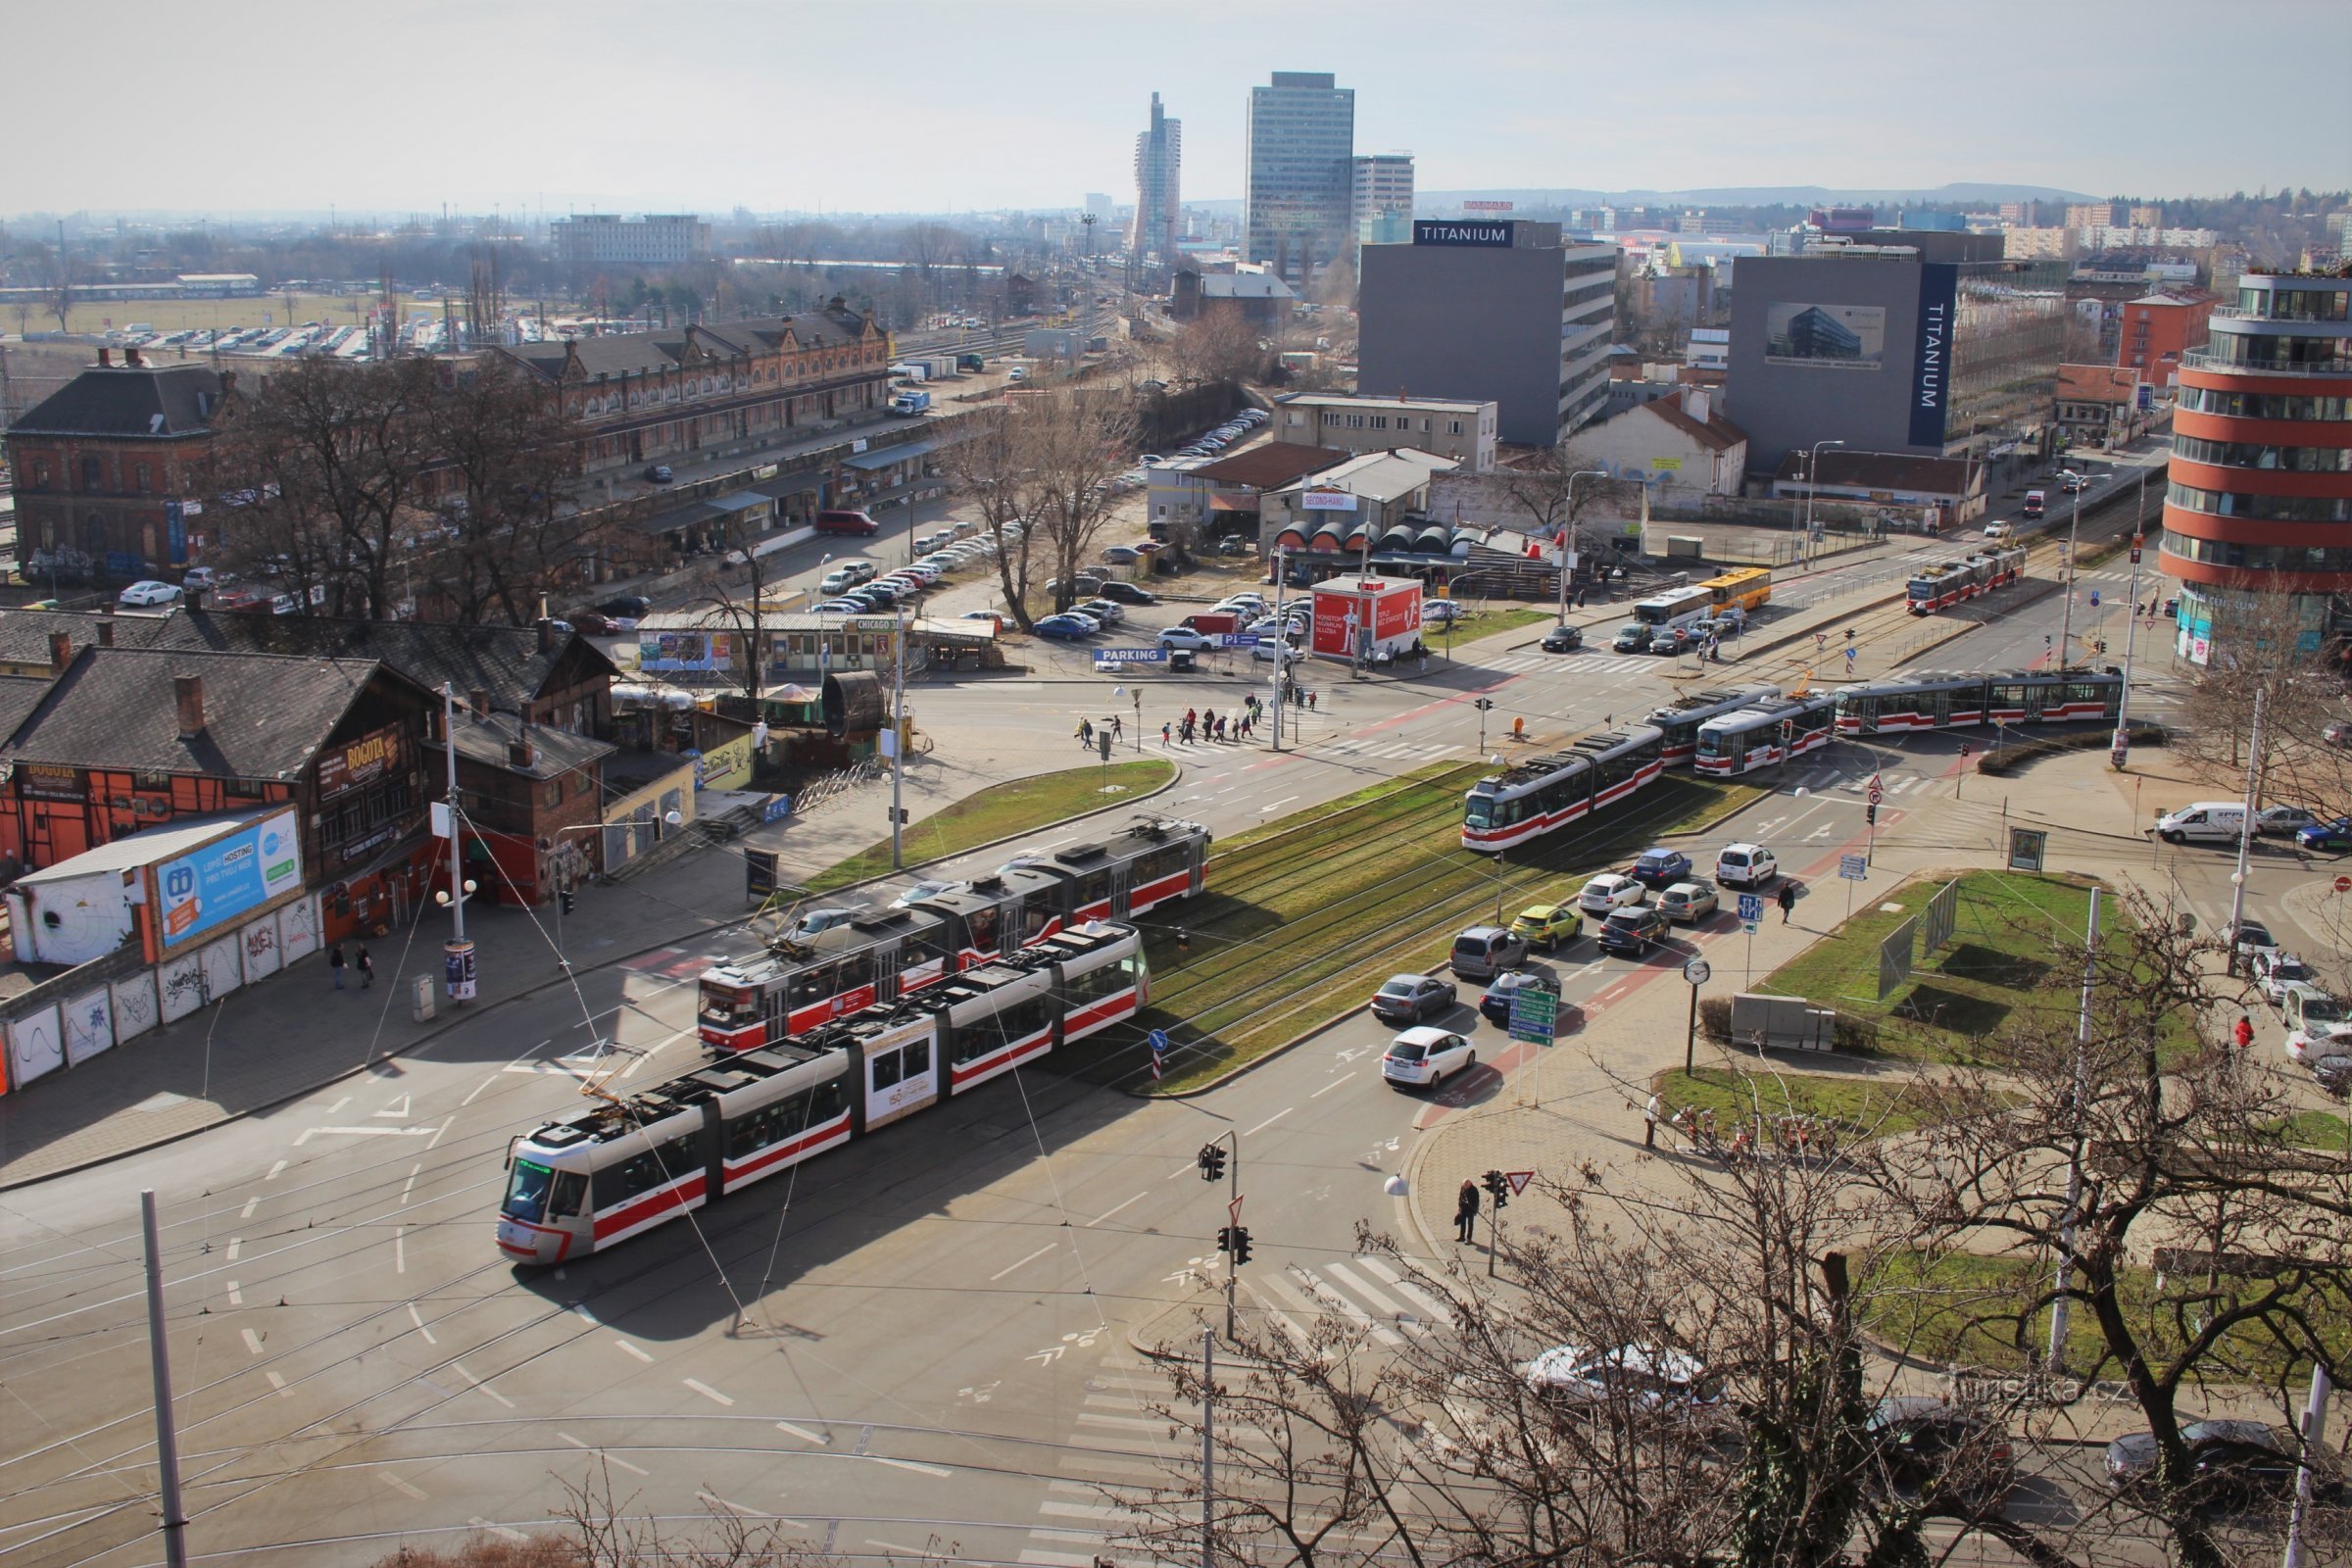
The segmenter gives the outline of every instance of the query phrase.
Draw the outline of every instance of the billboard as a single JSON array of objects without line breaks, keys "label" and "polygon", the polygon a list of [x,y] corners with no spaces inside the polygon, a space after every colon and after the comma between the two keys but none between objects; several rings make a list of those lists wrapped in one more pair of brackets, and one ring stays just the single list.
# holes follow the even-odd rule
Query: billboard
[{"label": "billboard", "polygon": [[1417,633],[1421,624],[1421,599],[1417,593],[1385,595],[1376,602],[1374,633],[1377,640],[1385,641]]},{"label": "billboard", "polygon": [[639,637],[639,668],[644,671],[725,673],[734,667],[732,633],[689,631],[644,631]]},{"label": "billboard", "polygon": [[1350,492],[1329,488],[1310,488],[1302,491],[1300,501],[1301,510],[1309,512],[1330,511],[1353,512],[1356,508],[1356,497]]},{"label": "billboard", "polygon": [[1922,265],[1909,433],[1910,445],[1942,448],[1949,415],[1952,368],[1952,337],[1957,318],[1958,267],[1950,264]]},{"label": "billboard", "polygon": [[317,766],[318,792],[322,800],[353,789],[364,788],[406,768],[406,752],[402,727],[392,724],[319,757]]},{"label": "billboard", "polygon": [[154,865],[158,938],[166,951],[183,944],[304,886],[295,809],[288,807],[182,856]]},{"label": "billboard", "polygon": [[1437,246],[1478,248],[1512,248],[1517,223],[1507,220],[1414,220],[1411,241],[1416,246]]},{"label": "billboard", "polygon": [[1798,302],[1776,302],[1766,305],[1766,363],[1874,371],[1883,365],[1886,314],[1883,307],[1832,305]]}]

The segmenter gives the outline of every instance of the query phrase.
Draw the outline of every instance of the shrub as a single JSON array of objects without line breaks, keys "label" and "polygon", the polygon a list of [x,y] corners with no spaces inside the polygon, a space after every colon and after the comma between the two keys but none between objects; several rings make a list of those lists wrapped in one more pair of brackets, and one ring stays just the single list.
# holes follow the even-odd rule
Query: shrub
[{"label": "shrub", "polygon": [[[2105,749],[2112,744],[2112,730],[2098,730],[2061,736],[2044,737],[1985,753],[1977,758],[1977,772],[2001,777],[2045,757],[2069,751]],[[2163,746],[2169,739],[2169,731],[2160,724],[2135,724],[2131,727],[2131,741],[2133,746]]]}]

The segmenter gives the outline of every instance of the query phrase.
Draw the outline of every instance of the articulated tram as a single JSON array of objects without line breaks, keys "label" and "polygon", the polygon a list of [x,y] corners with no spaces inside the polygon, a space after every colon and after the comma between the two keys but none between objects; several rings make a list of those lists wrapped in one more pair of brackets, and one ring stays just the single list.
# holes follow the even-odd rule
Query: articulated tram
[{"label": "articulated tram", "polygon": [[1012,956],[996,959],[899,1003],[865,1007],[813,1032],[721,1059],[668,1082],[601,1103],[582,1116],[545,1124],[512,1143],[497,1237],[500,1250],[520,1263],[551,1266],[614,1245],[736,1190],[964,1092],[1137,1012],[1149,1000],[1149,974],[1136,928],[1098,921],[1055,933]]},{"label": "articulated tram", "polygon": [[1969,673],[1923,677],[1915,680],[1872,683],[1846,688],[1838,698],[1837,730],[1843,737],[1969,727],[1990,724],[2013,725],[2117,719],[2121,711],[2122,675],[2112,666],[2102,670],[2075,669],[1995,674]]},{"label": "articulated tram", "polygon": [[1632,795],[1661,776],[1663,736],[1657,727],[1644,723],[1618,731],[1585,736],[1560,753],[1521,760],[1499,774],[1482,780],[1466,794],[1462,844],[1468,849],[1491,852],[1502,851],[1566,825]]},{"label": "articulated tram", "polygon": [[1826,748],[1834,736],[1837,697],[1824,693],[1798,697],[1774,697],[1705,721],[1697,730],[1695,770],[1705,777],[1733,777]]},{"label": "articulated tram", "polygon": [[1021,854],[961,891],[932,895],[906,907],[872,911],[749,961],[712,967],[700,978],[699,1038],[713,1049],[738,1052],[767,1047],[877,1003],[887,1003],[997,958],[1009,956],[1060,930],[1091,920],[1135,918],[1167,901],[1202,891],[1210,835],[1198,823],[1157,818],[1137,824],[1115,840]]},{"label": "articulated tram", "polygon": [[1688,765],[1695,759],[1698,728],[1710,719],[1782,695],[1778,686],[1759,684],[1727,689],[1715,689],[1687,693],[1671,704],[1652,710],[1643,722],[1660,730],[1662,737],[1661,760],[1666,766]]},{"label": "articulated tram", "polygon": [[1955,555],[1926,567],[1907,580],[1908,611],[1923,616],[2022,579],[2027,551],[2024,547],[1994,545]]}]

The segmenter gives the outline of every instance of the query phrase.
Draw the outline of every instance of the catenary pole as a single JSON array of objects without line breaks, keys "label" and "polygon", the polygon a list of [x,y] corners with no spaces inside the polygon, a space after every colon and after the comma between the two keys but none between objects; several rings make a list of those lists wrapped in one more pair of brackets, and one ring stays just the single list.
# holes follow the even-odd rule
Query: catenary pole
[{"label": "catenary pole", "polygon": [[170,1568],[185,1568],[187,1560],[184,1535],[186,1520],[181,1502],[176,1432],[173,1418],[156,1200],[152,1188],[140,1193],[161,1508],[166,1560]]},{"label": "catenary pole", "polygon": [[2053,1285],[2054,1293],[2046,1369],[2051,1376],[2062,1374],[2071,1301],[2067,1295],[2074,1266],[2077,1223],[2083,1184],[2083,1101],[2086,1095],[2087,1048],[2092,1026],[2092,1009],[2101,889],[2095,884],[2090,889],[2078,1032],[2071,1096],[2072,1133],[2065,1214],[2062,1222],[2060,1255]]}]

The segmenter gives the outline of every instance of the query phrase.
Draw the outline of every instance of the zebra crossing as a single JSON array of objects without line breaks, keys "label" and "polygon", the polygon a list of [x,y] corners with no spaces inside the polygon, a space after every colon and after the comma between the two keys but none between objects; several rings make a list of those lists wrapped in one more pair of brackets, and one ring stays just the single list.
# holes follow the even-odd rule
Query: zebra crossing
[{"label": "zebra crossing", "polygon": [[1314,1321],[1325,1316],[1336,1317],[1391,1350],[1404,1346],[1408,1339],[1429,1335],[1451,1318],[1446,1304],[1409,1281],[1391,1261],[1376,1256],[1358,1255],[1311,1266],[1295,1262],[1243,1277],[1242,1288],[1258,1300],[1268,1323],[1302,1349],[1312,1346]]},{"label": "zebra crossing", "polygon": [[1423,761],[1437,760],[1468,749],[1459,743],[1425,743],[1372,739],[1347,739],[1320,749],[1323,755],[1357,759]]},{"label": "zebra crossing", "polygon": [[1573,672],[1581,677],[1597,671],[1628,673],[1675,668],[1679,661],[1651,655],[1578,655],[1572,656],[1527,653],[1504,655],[1481,662],[1478,667],[1504,673],[1523,673],[1541,670]]},{"label": "zebra crossing", "polygon": [[1061,1475],[1049,1478],[1025,1545],[1017,1551],[1017,1561],[1038,1568],[1091,1568],[1103,1557],[1125,1568],[1150,1568],[1154,1556],[1145,1544],[1124,1540],[1148,1524],[1147,1516],[1122,1495],[1170,1482],[1193,1458],[1189,1446],[1171,1439],[1167,1420],[1147,1414],[1148,1404],[1168,1397],[1169,1384],[1165,1372],[1122,1346],[1106,1350],[1096,1372],[1086,1379],[1083,1406],[1074,1416],[1075,1431],[1055,1461]]}]

